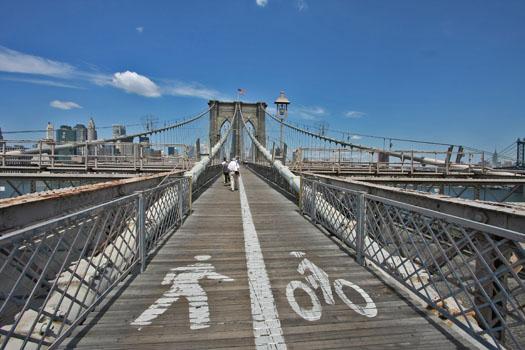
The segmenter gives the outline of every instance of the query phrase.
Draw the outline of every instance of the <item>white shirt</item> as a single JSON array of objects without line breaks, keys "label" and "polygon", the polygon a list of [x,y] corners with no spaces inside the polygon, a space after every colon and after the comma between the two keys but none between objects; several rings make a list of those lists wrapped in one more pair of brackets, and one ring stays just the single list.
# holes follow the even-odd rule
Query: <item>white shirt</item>
[{"label": "white shirt", "polygon": [[231,172],[239,171],[239,166],[237,162],[235,161],[237,160],[232,160],[228,165],[228,170]]}]

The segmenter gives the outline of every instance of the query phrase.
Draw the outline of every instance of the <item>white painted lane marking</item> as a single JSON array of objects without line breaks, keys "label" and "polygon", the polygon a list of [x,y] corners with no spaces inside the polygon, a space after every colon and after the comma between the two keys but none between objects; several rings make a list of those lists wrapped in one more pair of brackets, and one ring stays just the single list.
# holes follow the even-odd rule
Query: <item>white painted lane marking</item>
[{"label": "white painted lane marking", "polygon": [[[295,312],[306,320],[311,321],[315,321],[320,319],[322,314],[322,307],[319,300],[314,291],[310,286],[301,281],[294,280],[287,284],[286,291],[286,295],[289,303],[292,308]],[[297,302],[294,294],[296,289],[303,289],[304,292],[308,294],[311,300],[312,306],[310,309],[301,307]]]},{"label": "white painted lane marking", "polygon": [[[209,308],[207,295],[203,288],[199,285],[199,280],[206,278],[225,281],[234,281],[234,279],[215,272],[215,267],[209,263],[198,263],[190,265],[171,269],[172,272],[167,273],[160,285],[173,285],[170,289],[164,293],[162,297],[158,299],[136,319],[130,324],[141,327],[151,324],[157,317],[161,315],[174,303],[180,298],[183,297],[187,299],[189,306],[189,313],[190,329],[194,330],[206,328],[210,326]],[[204,261],[208,260],[212,257],[208,255],[199,255],[194,258],[199,261]]]},{"label": "white painted lane marking", "polygon": [[[334,288],[336,292],[343,302],[352,309],[359,314],[371,318],[377,316],[377,308],[374,302],[370,296],[363,289],[357,285],[349,281],[342,279],[337,279],[334,283]],[[346,295],[343,290],[343,286],[347,286],[353,289],[359,293],[366,303],[364,307],[354,304]]]},{"label": "white painted lane marking", "polygon": [[241,205],[247,267],[250,292],[251,305],[255,343],[257,349],[286,349],[286,346],[274,298],[271,290],[271,286],[265,266],[262,252],[253,221],[242,179],[243,178],[239,177],[239,188]]},{"label": "white painted lane marking", "polygon": [[[308,284],[295,280],[288,283],[286,290],[286,294],[289,304],[295,312],[306,320],[311,321],[316,321],[320,319],[322,314],[322,307],[318,298],[314,290],[321,288],[326,303],[333,305],[335,302],[328,274],[307,258],[305,252],[293,251],[289,255],[299,258],[304,258],[299,264],[297,270],[306,280]],[[377,308],[371,297],[358,285],[343,279],[338,279],[334,281],[334,288],[336,293],[347,306],[359,314],[371,318],[377,316]],[[345,293],[343,289],[344,286],[350,287],[359,293],[366,303],[364,307],[354,304]],[[295,289],[301,289],[310,296],[312,308],[303,307],[299,305],[295,298]]]}]

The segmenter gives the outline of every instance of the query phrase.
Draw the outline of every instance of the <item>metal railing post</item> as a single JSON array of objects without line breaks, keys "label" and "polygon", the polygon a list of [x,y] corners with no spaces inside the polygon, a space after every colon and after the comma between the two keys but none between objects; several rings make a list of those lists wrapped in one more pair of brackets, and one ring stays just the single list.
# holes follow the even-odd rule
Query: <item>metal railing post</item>
[{"label": "metal railing post", "polygon": [[364,252],[365,232],[366,208],[365,193],[359,193],[358,197],[356,219],[357,219],[356,242],[356,256],[358,264],[365,266]]},{"label": "metal railing post", "polygon": [[94,152],[94,168],[97,169],[98,165],[98,147],[99,146],[95,145]]},{"label": "metal railing post", "polygon": [[40,139],[39,144],[39,168],[42,168],[42,142]]},{"label": "metal railing post", "polygon": [[145,215],[144,194],[139,191],[137,199],[137,227],[138,247],[138,251],[140,264],[141,268],[141,272],[144,272],[146,263],[146,244],[145,233],[146,235],[145,228]]},{"label": "metal railing post", "polygon": [[310,215],[313,222],[316,223],[317,223],[317,207],[316,203],[317,191],[317,183],[316,181],[312,181],[312,196],[313,202],[311,206],[311,211]]},{"label": "metal railing post", "polygon": [[5,167],[6,165],[6,143],[4,142],[2,142],[2,166]]},{"label": "metal railing post", "polygon": [[87,141],[86,140],[85,146],[85,150],[84,154],[85,158],[85,170],[88,170],[88,165],[89,167],[88,161],[89,149]]},{"label": "metal railing post", "polygon": [[414,174],[414,152],[415,151],[411,150],[411,176],[415,175]]},{"label": "metal railing post", "polygon": [[192,176],[188,176],[187,178],[189,183],[188,186],[189,186],[188,193],[188,204],[189,202],[188,209],[188,213],[191,213],[192,211],[192,207],[193,201],[192,197],[193,189],[193,183]]},{"label": "metal railing post", "polygon": [[178,208],[179,224],[182,225],[184,212],[183,208],[184,204],[184,200],[182,196],[183,195],[183,191],[182,180],[179,180],[177,184],[178,198]]},{"label": "metal railing post", "polygon": [[55,161],[55,143],[53,142],[51,146],[51,167],[54,167]]},{"label": "metal railing post", "polygon": [[483,175],[485,172],[485,156],[484,152],[482,152],[481,156],[482,170]]},{"label": "metal railing post", "polygon": [[303,178],[301,175],[299,178],[299,185],[298,202],[299,208],[301,215],[303,212]]},{"label": "metal railing post", "polygon": [[139,151],[139,169],[142,170],[143,168],[143,162],[144,162],[143,160],[144,154],[142,145],[141,144]]},{"label": "metal railing post", "polygon": [[136,170],[137,153],[137,146],[135,145],[134,144],[132,148],[133,152],[133,169]]}]

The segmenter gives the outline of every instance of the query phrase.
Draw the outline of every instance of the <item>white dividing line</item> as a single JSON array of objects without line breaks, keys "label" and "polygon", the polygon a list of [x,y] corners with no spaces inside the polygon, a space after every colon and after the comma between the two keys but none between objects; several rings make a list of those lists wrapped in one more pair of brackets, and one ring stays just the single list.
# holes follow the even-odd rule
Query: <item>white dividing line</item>
[{"label": "white dividing line", "polygon": [[246,256],[248,277],[250,289],[251,306],[255,344],[257,349],[286,349],[286,347],[275,301],[272,292],[261,249],[253,221],[242,179],[243,178],[239,177],[239,187]]}]

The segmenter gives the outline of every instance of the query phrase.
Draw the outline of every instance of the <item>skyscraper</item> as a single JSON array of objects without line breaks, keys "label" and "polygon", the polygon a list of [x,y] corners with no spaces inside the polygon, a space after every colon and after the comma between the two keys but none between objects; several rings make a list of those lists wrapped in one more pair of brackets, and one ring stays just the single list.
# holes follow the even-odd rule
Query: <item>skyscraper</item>
[{"label": "skyscraper", "polygon": [[79,142],[83,142],[87,140],[87,135],[88,131],[84,124],[78,124],[72,129],[74,129],[76,136],[76,141]]},{"label": "skyscraper", "polygon": [[[68,125],[61,125],[56,131],[56,142],[60,144],[68,143],[76,141],[76,134],[74,130]],[[63,149],[54,151],[56,155],[67,156],[75,154],[75,150],[71,148],[67,149]]]},{"label": "skyscraper", "polygon": [[492,156],[492,166],[495,167],[499,167],[501,165],[499,159],[499,158],[496,147]]},{"label": "skyscraper", "polygon": [[76,134],[75,132],[70,126],[66,125],[61,125],[59,129],[57,129],[56,134],[56,141],[61,143],[72,142],[76,141]]},{"label": "skyscraper", "polygon": [[93,141],[97,139],[97,133],[94,120],[92,119],[94,118],[90,118],[88,123],[87,132],[87,140],[89,141]]},{"label": "skyscraper", "polygon": [[54,130],[53,123],[52,125],[49,121],[47,124],[46,131],[46,140],[53,141],[55,139],[54,136]]}]

